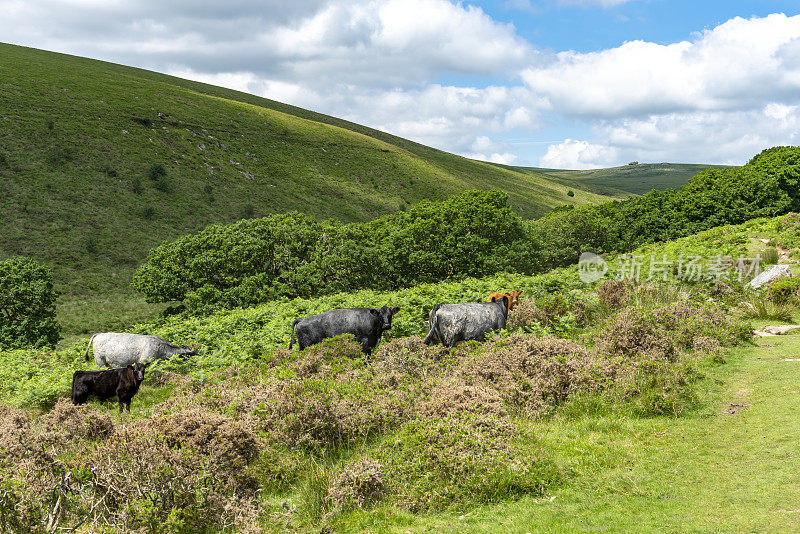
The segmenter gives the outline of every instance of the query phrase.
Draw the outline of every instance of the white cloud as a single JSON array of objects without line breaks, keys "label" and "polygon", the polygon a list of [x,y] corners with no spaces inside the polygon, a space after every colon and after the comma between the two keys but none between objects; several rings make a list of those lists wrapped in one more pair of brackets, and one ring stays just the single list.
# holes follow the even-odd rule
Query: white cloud
[{"label": "white cloud", "polygon": [[708,163],[739,165],[765,148],[778,145],[800,145],[800,106],[787,106],[782,104],[770,103],[760,109],[734,112],[722,111],[675,113],[651,116],[643,119],[628,119],[604,123],[595,128],[596,139],[590,142],[570,140],[549,147],[546,155],[539,161],[544,167],[581,168],[605,167],[625,164],[630,161]]},{"label": "white cloud", "polygon": [[540,160],[540,166],[546,168],[577,169],[587,169],[614,166],[619,159],[614,148],[606,145],[592,144],[588,142],[570,139],[565,139],[565,141],[556,145],[550,145],[546,153]]},{"label": "white cloud", "polygon": [[476,160],[509,165],[513,164],[517,159],[517,155],[508,152],[504,153],[493,153],[489,154],[479,153],[468,153],[460,154],[465,157]]},{"label": "white cloud", "polygon": [[641,41],[628,42],[616,48],[590,53],[560,52],[549,61],[524,69],[522,76],[527,86],[534,92],[547,97],[556,112],[571,115],[608,118],[693,110],[738,110],[796,94],[800,89],[800,62],[797,55],[800,38],[800,16],[788,17],[781,13],[762,18],[734,18],[710,30],[697,34],[696,40],[664,45]]},{"label": "white cloud", "polygon": [[[740,163],[767,146],[800,142],[800,16],[772,15],[761,18],[736,18],[671,45],[636,40],[595,52],[543,53],[517,34],[513,26],[496,21],[478,7],[455,0],[234,0],[209,4],[189,0],[132,2],[88,0],[0,1],[0,40],[120,62],[233,88],[337,116],[470,157],[506,163],[524,158],[516,149],[536,143],[508,145],[498,141],[512,131],[517,139],[551,126],[560,133],[545,132],[539,139],[570,138],[550,146],[539,164],[576,168],[622,164],[628,161],[691,161]],[[612,7],[627,0],[508,0],[505,7],[534,11],[545,5]],[[570,126],[593,131],[590,137],[562,133]],[[468,78],[469,83],[442,82]]]}]

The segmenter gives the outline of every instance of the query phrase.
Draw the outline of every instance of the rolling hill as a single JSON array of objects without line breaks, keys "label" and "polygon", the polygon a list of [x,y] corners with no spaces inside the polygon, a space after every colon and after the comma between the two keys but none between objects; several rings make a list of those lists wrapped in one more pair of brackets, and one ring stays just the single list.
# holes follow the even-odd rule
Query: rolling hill
[{"label": "rolling hill", "polygon": [[630,196],[641,195],[653,190],[664,190],[678,187],[684,184],[697,173],[710,168],[720,168],[725,166],[704,164],[649,163],[644,164],[631,164],[623,166],[610,168],[585,170],[569,170],[534,168],[530,167],[522,168],[531,172],[538,176],[544,176],[557,182],[600,194],[614,196]]},{"label": "rolling hill", "polygon": [[59,288],[67,297],[106,295],[126,288],[134,267],[143,260],[148,250],[163,240],[199,230],[209,224],[296,210],[321,218],[361,221],[394,211],[425,198],[441,199],[468,188],[492,188],[508,192],[513,209],[525,217],[537,217],[557,205],[606,201],[609,197],[576,188],[574,197],[567,196],[568,186],[543,176],[466,159],[352,123],[252,95],[115,64],[0,43],[0,177],[3,187],[0,199],[0,256],[29,255],[53,268]]}]

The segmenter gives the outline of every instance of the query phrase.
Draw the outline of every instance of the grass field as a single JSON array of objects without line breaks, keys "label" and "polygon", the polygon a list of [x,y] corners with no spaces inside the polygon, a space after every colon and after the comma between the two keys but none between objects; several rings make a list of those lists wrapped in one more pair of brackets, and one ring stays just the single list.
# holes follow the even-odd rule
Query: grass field
[{"label": "grass field", "polygon": [[552,421],[536,425],[534,431],[545,448],[554,452],[558,463],[574,475],[573,480],[540,498],[524,498],[517,502],[422,517],[386,509],[348,516],[340,525],[342,531],[431,532],[561,532],[569,531],[616,532],[716,532],[797,531],[800,527],[800,512],[796,497],[800,488],[797,462],[800,433],[800,334],[762,338],[754,345],[731,350],[727,363],[708,371],[703,408],[682,418],[635,418],[612,415],[560,416]]}]

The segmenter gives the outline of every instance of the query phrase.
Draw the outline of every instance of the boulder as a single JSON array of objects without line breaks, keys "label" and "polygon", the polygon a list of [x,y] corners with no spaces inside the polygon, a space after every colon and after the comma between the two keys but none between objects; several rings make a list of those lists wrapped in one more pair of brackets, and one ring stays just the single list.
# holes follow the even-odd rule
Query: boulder
[{"label": "boulder", "polygon": [[800,325],[775,325],[771,326],[766,326],[761,329],[754,332],[755,337],[761,337],[778,335],[782,335],[795,330],[800,329]]},{"label": "boulder", "polygon": [[762,272],[748,283],[747,286],[755,289],[759,289],[779,279],[791,277],[790,267],[787,265],[772,265]]}]

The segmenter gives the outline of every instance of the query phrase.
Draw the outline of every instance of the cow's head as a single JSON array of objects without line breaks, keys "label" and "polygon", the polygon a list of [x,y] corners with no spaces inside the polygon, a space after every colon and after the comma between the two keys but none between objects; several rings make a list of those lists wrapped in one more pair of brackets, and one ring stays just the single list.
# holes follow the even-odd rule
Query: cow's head
[{"label": "cow's head", "polygon": [[382,321],[382,329],[387,330],[391,328],[392,319],[393,315],[400,311],[400,307],[391,307],[383,306],[380,310],[375,310]]},{"label": "cow's head", "polygon": [[519,297],[524,293],[524,290],[520,291],[512,291],[507,294],[509,298],[509,305],[508,303],[509,310],[513,310],[517,306],[519,301]]},{"label": "cow's head", "polygon": [[191,348],[192,347],[186,346],[182,346],[180,347],[181,351],[180,354],[186,356],[196,356],[198,353],[198,351]]},{"label": "cow's head", "polygon": [[149,363],[137,363],[132,366],[134,372],[135,378],[137,383],[141,383],[144,378],[145,371]]}]

